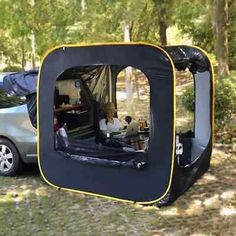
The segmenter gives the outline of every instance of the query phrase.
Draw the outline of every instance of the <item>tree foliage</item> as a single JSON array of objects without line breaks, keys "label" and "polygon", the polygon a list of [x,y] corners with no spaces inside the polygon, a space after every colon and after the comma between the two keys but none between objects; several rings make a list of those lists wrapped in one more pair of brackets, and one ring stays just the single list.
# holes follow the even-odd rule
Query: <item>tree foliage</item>
[{"label": "tree foliage", "polygon": [[[110,0],[9,0],[0,0],[0,56],[1,60],[0,64],[14,65],[15,64],[25,66],[26,62],[30,61],[32,54],[32,34],[35,36],[36,58],[39,61],[47,50],[57,45],[71,43],[75,44],[79,43],[123,41],[124,26],[128,24],[130,29],[131,41],[143,41],[156,44],[160,44],[164,42],[163,38],[167,37],[167,45],[168,43],[168,35],[166,31],[168,27],[177,25],[182,34],[188,36],[196,44],[202,47],[208,51],[213,51],[214,45],[213,29],[212,28],[214,1],[206,0],[184,0],[180,1],[174,0],[118,0],[116,1]],[[235,23],[236,11],[235,1],[228,0],[229,12],[229,59],[232,68],[236,63],[235,55],[236,49],[236,27]]]},{"label": "tree foliage", "polygon": [[[216,112],[215,113],[215,119],[216,125],[218,129],[223,129],[228,123],[231,119],[235,118],[236,110],[236,82],[235,75],[230,76],[223,79],[217,80],[216,87],[216,95],[215,108]],[[195,108],[194,100],[195,100],[193,91],[192,87],[190,87],[185,90],[183,95],[182,98],[182,103],[184,107],[188,110],[192,112],[194,112]]]},{"label": "tree foliage", "polygon": [[209,51],[212,51],[214,47],[212,27],[211,25],[212,17],[212,5],[205,1],[189,1],[185,1],[175,9],[175,13],[174,15],[177,25],[183,34],[188,35],[193,41],[193,43],[202,47]]},{"label": "tree foliage", "polygon": [[[215,9],[215,1],[205,0],[194,0],[192,1],[188,0],[183,0],[181,5],[180,3],[175,9],[174,16],[176,24],[183,34],[188,35],[189,38],[192,39],[193,43],[203,48],[209,52],[214,52],[214,46],[216,39],[214,35],[214,25],[216,24],[217,14],[214,19]],[[236,60],[235,56],[236,54],[236,40],[235,42],[236,34],[236,2],[233,0],[224,0],[228,2],[228,23],[227,27],[228,35],[229,59],[230,65],[231,68],[235,68]],[[222,49],[224,46],[222,44]],[[218,53],[215,51],[216,55]]]}]

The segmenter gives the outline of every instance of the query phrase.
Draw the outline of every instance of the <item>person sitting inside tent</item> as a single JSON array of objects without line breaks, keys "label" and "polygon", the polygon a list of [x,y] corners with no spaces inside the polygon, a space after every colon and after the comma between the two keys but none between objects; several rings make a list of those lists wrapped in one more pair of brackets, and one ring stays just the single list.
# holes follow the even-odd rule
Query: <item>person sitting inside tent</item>
[{"label": "person sitting inside tent", "polygon": [[105,116],[105,118],[101,119],[99,123],[100,130],[104,133],[102,134],[108,135],[112,133],[118,132],[120,131],[122,127],[120,122],[119,119],[114,117],[114,115],[116,111],[115,106],[112,102],[107,102],[109,103],[105,103],[103,108],[103,112]]},{"label": "person sitting inside tent", "polygon": [[130,123],[131,123],[132,119],[132,117],[128,115],[129,116],[124,117],[126,118],[124,119],[127,124],[127,125],[124,126],[124,128],[125,130]]},{"label": "person sitting inside tent", "polygon": [[125,120],[127,124],[128,125],[124,127],[126,130],[126,132],[125,136],[127,137],[132,136],[136,136],[138,135],[138,131],[139,125],[132,117],[128,115],[128,116],[125,117]]},{"label": "person sitting inside tent", "polygon": [[127,123],[127,125],[125,135],[125,142],[130,145],[136,150],[143,150],[145,149],[144,144],[142,139],[140,139],[140,135],[138,134],[139,126],[138,122],[136,122],[131,116],[127,116],[126,115],[125,120]]},{"label": "person sitting inside tent", "polygon": [[58,116],[55,112],[54,115],[54,131],[55,133],[58,132],[59,129],[61,128],[58,121]]},{"label": "person sitting inside tent", "polygon": [[55,112],[54,117],[54,121],[53,119],[54,124],[55,140],[55,147],[58,148],[59,146],[62,147],[68,147],[69,144],[68,137],[66,130],[65,123],[64,126],[60,126],[59,122],[58,121],[58,116]]}]

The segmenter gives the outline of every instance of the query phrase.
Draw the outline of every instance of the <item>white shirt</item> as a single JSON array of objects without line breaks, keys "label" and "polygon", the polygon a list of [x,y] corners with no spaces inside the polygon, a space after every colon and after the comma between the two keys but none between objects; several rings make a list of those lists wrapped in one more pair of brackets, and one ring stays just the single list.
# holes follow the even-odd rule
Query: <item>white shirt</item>
[{"label": "white shirt", "polygon": [[108,133],[119,132],[120,128],[121,128],[121,124],[119,120],[117,119],[119,118],[113,118],[113,122],[115,123],[110,123],[109,121],[106,125],[106,119],[104,118],[102,119],[101,119],[99,123],[100,129],[102,131]]}]

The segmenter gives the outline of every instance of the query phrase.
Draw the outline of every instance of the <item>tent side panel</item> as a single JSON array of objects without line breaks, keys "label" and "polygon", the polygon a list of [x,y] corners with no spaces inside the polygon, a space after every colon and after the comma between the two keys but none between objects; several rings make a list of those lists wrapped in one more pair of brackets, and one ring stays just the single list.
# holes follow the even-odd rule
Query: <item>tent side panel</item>
[{"label": "tent side panel", "polygon": [[[175,113],[174,91],[174,73],[172,61],[164,51],[163,49],[143,44],[117,44],[115,45],[103,45],[79,47],[75,46],[58,48],[50,53],[44,60],[41,69],[38,90],[38,108],[39,142],[38,146],[40,170],[45,179],[49,184],[63,188],[128,201],[147,203],[158,200],[163,197],[168,190],[171,182],[174,156],[174,139],[175,129],[173,117]],[[150,148],[148,154],[148,168],[141,170],[120,167],[110,168],[93,165],[87,165],[65,157],[57,153],[54,148],[53,114],[55,82],[59,75],[69,68],[80,66],[88,66],[90,65],[117,65],[122,67],[131,66],[142,70],[149,79],[150,89],[151,122],[150,141]]]}]

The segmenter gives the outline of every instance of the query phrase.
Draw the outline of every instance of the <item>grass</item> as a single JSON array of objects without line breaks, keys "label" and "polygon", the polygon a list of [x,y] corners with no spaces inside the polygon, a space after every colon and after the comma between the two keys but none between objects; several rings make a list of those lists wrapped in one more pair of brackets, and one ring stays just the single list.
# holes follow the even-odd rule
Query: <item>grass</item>
[{"label": "grass", "polygon": [[150,207],[145,207],[137,205],[127,204],[95,197],[64,191],[60,191],[47,185],[40,176],[37,166],[29,166],[21,176],[10,178],[0,177],[0,235],[92,235],[205,235],[231,235],[235,232],[236,208],[236,192],[235,181],[236,157],[234,153],[221,147],[216,147],[213,152],[211,169],[187,192],[169,207],[159,209],[154,206]]}]

